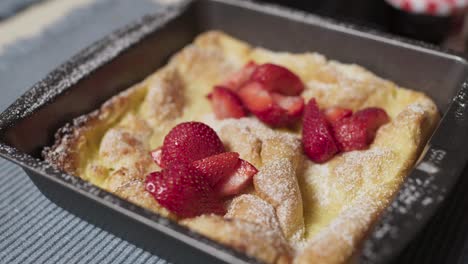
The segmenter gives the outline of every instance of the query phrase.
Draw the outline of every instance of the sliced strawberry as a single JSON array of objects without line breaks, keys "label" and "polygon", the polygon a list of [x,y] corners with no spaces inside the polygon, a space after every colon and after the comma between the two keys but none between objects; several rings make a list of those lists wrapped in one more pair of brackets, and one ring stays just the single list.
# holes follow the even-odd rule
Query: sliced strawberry
[{"label": "sliced strawberry", "polygon": [[146,190],[151,193],[160,205],[179,216],[184,218],[193,217],[203,214],[207,214],[211,213],[223,215],[225,211],[223,202],[215,193],[206,178],[200,174],[189,164],[177,163],[173,163],[161,172],[154,172],[148,175],[146,179]]},{"label": "sliced strawberry", "polygon": [[253,112],[256,117],[263,122],[273,127],[278,127],[285,126],[289,124],[289,120],[287,119],[287,115],[285,111],[275,104],[268,109],[264,111],[258,112]]},{"label": "sliced strawberry", "polygon": [[274,101],[280,108],[285,110],[289,118],[298,118],[302,115],[304,108],[304,100],[302,97],[298,96],[286,96],[276,93],[272,93],[272,96]]},{"label": "sliced strawberry", "polygon": [[269,63],[258,66],[253,72],[251,76],[251,80],[253,81],[262,83],[268,91],[280,93],[284,95],[296,96],[301,94],[304,89],[304,85],[298,76],[286,68],[281,66]]},{"label": "sliced strawberry", "polygon": [[369,107],[367,108],[366,108],[356,112],[354,116],[357,119],[367,123],[370,134],[369,134],[373,139],[375,136],[375,134],[378,128],[383,125],[389,122],[391,120],[390,119],[386,112],[382,108],[374,107]]},{"label": "sliced strawberry", "polygon": [[209,180],[211,186],[215,186],[221,179],[233,173],[237,168],[240,161],[238,152],[226,152],[220,154],[211,156],[200,160],[194,161],[192,164],[197,171],[204,176]]},{"label": "sliced strawberry", "polygon": [[352,114],[352,110],[350,109],[339,107],[332,107],[330,108],[329,108],[324,111],[326,119],[332,124],[333,124],[339,121],[344,118],[350,117]]},{"label": "sliced strawberry", "polygon": [[214,130],[205,124],[198,122],[186,122],[175,126],[166,136],[162,147],[161,162],[161,167],[166,167],[172,163],[188,163],[221,153],[225,151],[224,147],[220,139]]},{"label": "sliced strawberry", "polygon": [[334,126],[335,137],[338,143],[340,150],[344,151],[359,150],[366,149],[373,141],[378,128],[389,121],[389,117],[383,109],[371,107],[358,111],[352,116],[338,121]]},{"label": "sliced strawberry", "polygon": [[252,178],[258,171],[253,165],[248,162],[244,160],[240,159],[240,161],[237,166],[234,172],[228,176],[220,182],[215,186],[215,191],[218,195],[223,196],[229,196],[234,195],[239,193],[252,182]]},{"label": "sliced strawberry", "polygon": [[163,177],[163,175],[161,171],[154,171],[156,172],[152,172],[146,176],[145,184],[145,188],[149,193],[154,194],[157,192],[157,186],[155,183],[159,178]]},{"label": "sliced strawberry", "polygon": [[304,105],[302,97],[296,96],[286,96],[276,93],[269,92],[262,86],[264,85],[257,82],[249,82],[239,90],[239,96],[246,107],[249,110],[262,121],[267,124],[274,127],[282,127],[291,125],[298,121],[303,111]]},{"label": "sliced strawberry", "polygon": [[215,114],[218,119],[233,118],[237,118],[246,117],[247,113],[243,106],[243,105],[237,94],[227,88],[220,86],[215,86],[213,91],[208,97],[212,104],[213,110]]},{"label": "sliced strawberry", "polygon": [[150,152],[150,154],[153,160],[157,165],[161,167],[162,150],[162,149],[163,148],[159,147]]},{"label": "sliced strawberry", "polygon": [[319,109],[315,100],[316,99],[311,99],[308,103],[305,108],[303,122],[302,138],[304,150],[308,157],[313,161],[317,163],[322,163],[330,159],[338,152],[338,148],[334,138],[332,129],[324,115]]},{"label": "sliced strawberry", "polygon": [[224,86],[231,90],[236,91],[249,80],[257,65],[254,61],[249,61],[244,67],[227,78],[222,84],[222,86]]},{"label": "sliced strawberry", "polygon": [[246,107],[255,114],[261,112],[269,110],[273,105],[274,101],[271,95],[268,91],[263,88],[262,84],[255,82],[249,82],[241,88],[238,92],[239,97]]},{"label": "sliced strawberry", "polygon": [[[278,94],[272,94],[271,95],[273,99],[273,104],[268,110],[259,112],[252,112],[263,122],[273,127],[285,127],[294,125],[300,118],[304,108],[304,103],[302,98],[297,96],[282,96]],[[286,109],[282,107],[289,107]]]}]

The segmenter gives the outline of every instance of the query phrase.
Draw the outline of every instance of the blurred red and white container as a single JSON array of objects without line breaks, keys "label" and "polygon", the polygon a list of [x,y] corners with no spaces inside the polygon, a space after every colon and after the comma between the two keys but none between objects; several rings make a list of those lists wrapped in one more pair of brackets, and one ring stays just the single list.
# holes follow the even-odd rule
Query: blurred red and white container
[{"label": "blurred red and white container", "polygon": [[450,16],[457,12],[464,9],[468,5],[468,0],[387,0],[385,1],[397,9],[403,10],[409,13],[416,14],[421,14],[435,16]]},{"label": "blurred red and white container", "polygon": [[385,0],[391,7],[390,23],[391,31],[398,34],[417,39],[439,44],[450,38],[463,35],[464,18],[468,4],[468,0]]}]

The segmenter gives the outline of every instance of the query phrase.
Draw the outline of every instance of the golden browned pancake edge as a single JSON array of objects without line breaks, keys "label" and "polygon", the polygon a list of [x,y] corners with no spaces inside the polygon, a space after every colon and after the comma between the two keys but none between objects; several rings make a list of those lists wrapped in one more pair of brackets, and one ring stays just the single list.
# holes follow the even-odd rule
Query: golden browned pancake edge
[{"label": "golden browned pancake edge", "polygon": [[[96,111],[78,118],[57,132],[55,144],[43,152],[45,160],[68,173],[80,177],[141,206],[169,217],[215,240],[233,247],[268,263],[345,263],[355,254],[370,228],[391,200],[415,162],[439,119],[438,111],[433,101],[422,93],[402,88],[391,82],[380,78],[359,66],[330,61],[318,53],[291,54],[252,47],[221,32],[211,31],[202,34],[191,44],[172,57],[168,64],[140,83],[111,98]],[[340,106],[356,110],[371,106],[384,107],[392,121],[380,128],[374,142],[368,150],[348,152],[338,155],[325,164],[314,164],[302,154],[299,134],[293,131],[273,130],[252,117],[235,120],[215,121],[205,96],[214,86],[250,60],[260,63],[269,62],[285,66],[298,75],[307,86],[303,94],[304,99],[316,98],[321,107]],[[236,151],[259,169],[252,188],[230,201],[227,216],[204,215],[193,219],[181,220],[160,206],[144,189],[144,178],[147,173],[160,169],[152,160],[148,152],[161,144],[164,137],[171,128],[178,123],[192,120],[205,122],[216,130],[229,150]]]}]

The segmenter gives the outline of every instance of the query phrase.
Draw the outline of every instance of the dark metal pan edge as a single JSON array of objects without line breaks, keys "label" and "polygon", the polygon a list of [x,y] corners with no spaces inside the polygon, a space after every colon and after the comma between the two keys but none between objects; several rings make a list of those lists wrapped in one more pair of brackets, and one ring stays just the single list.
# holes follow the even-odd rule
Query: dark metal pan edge
[{"label": "dark metal pan edge", "polygon": [[411,171],[392,202],[383,213],[380,219],[364,244],[360,263],[382,263],[389,262],[396,252],[400,252],[415,235],[421,230],[436,211],[455,185],[468,159],[466,134],[468,134],[468,77],[454,98],[438,127],[427,144],[428,148],[420,162]]},{"label": "dark metal pan edge", "polygon": [[[270,3],[258,3],[253,0],[244,0],[240,1],[236,0],[197,0],[200,1],[206,1],[217,2],[230,5],[237,6],[286,18],[302,22],[319,25],[322,27],[341,32],[348,33],[383,42],[393,45],[402,46],[416,50],[418,50],[440,56],[447,57],[465,64],[467,63],[463,53],[447,48],[426,42],[408,38],[364,26],[365,25],[357,25],[346,22],[343,22],[336,19],[315,14],[292,8]],[[185,2],[189,2],[192,0],[185,0]]]}]

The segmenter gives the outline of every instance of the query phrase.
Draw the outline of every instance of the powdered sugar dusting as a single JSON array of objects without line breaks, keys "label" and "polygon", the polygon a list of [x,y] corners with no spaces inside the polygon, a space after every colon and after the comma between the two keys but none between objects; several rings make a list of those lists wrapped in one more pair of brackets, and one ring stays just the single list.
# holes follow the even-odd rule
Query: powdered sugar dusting
[{"label": "powdered sugar dusting", "polygon": [[302,238],[304,233],[304,229],[303,208],[302,199],[294,168],[291,161],[285,158],[273,160],[268,160],[254,177],[254,185],[257,192],[260,196],[275,207],[277,216],[283,231],[283,232],[287,238]]},{"label": "powdered sugar dusting", "polygon": [[289,161],[285,159],[281,159],[277,160],[274,160],[267,163],[261,168],[259,172],[254,178],[254,183],[259,183],[256,187],[258,191],[267,196],[269,201],[275,206],[277,206],[295,194],[293,192],[296,183],[290,179],[295,177],[294,169]]},{"label": "powdered sugar dusting", "polygon": [[409,110],[417,114],[423,115],[425,112],[425,106],[424,108],[421,104],[417,103],[414,103],[416,104],[410,104],[408,107]]},{"label": "powdered sugar dusting", "polygon": [[258,196],[247,194],[235,198],[231,203],[225,218],[234,218],[241,219],[255,223],[272,229],[278,231],[281,235],[281,229],[277,219],[274,207],[272,205],[258,197]]},{"label": "powdered sugar dusting", "polygon": [[[352,186],[356,185],[357,181],[376,182],[384,182],[384,179],[381,179],[382,174],[375,173],[381,171],[385,171],[386,168],[396,156],[391,149],[385,149],[375,146],[370,149],[365,151],[354,151],[343,153],[341,157],[344,160],[334,168],[337,175],[338,184],[345,186],[347,191],[351,191]],[[371,169],[367,168],[371,167]]]},{"label": "powdered sugar dusting", "polygon": [[310,90],[314,89],[321,90],[324,92],[331,89],[335,87],[335,84],[328,83],[322,82],[315,80],[311,80],[305,85],[308,87],[310,87]]},{"label": "powdered sugar dusting", "polygon": [[304,173],[305,179],[307,184],[318,188],[314,188],[315,192],[313,192],[314,200],[316,202],[321,206],[325,206],[329,205],[332,200],[331,193],[334,189],[332,185],[329,181],[330,169],[328,164],[314,164],[308,160],[306,163],[306,169]]},{"label": "powdered sugar dusting", "polygon": [[321,243],[321,241],[326,241],[331,234],[336,237],[348,244],[350,246],[354,244],[355,240],[355,230],[361,226],[367,226],[369,219],[368,212],[369,214],[369,209],[373,207],[372,203],[365,203],[367,206],[367,208],[361,206],[353,208],[345,208],[342,214],[333,221],[331,222],[329,226],[315,236],[312,241],[316,243]]},{"label": "powdered sugar dusting", "polygon": [[[412,178],[408,178],[401,188],[396,198],[387,209],[385,215],[379,224],[374,229],[370,239],[364,244],[363,253],[366,261],[374,262],[385,256],[394,249],[394,241],[398,241],[404,231],[400,228],[403,226],[413,226],[416,221],[422,221],[428,215],[424,216],[420,213],[413,212],[425,212],[420,208],[431,207],[435,207],[444,199],[446,192],[446,188],[440,188],[434,175],[418,175]],[[406,222],[402,223],[400,218],[401,214],[409,218],[404,218]],[[384,239],[385,243],[378,243]]]},{"label": "powdered sugar dusting", "polygon": [[[234,145],[234,149],[242,149],[244,142],[253,142],[260,141],[262,150],[261,159],[262,165],[259,169],[259,173],[254,176],[254,185],[258,194],[275,208],[278,219],[284,234],[294,245],[299,245],[304,238],[304,226],[302,200],[296,174],[296,168],[299,164],[298,160],[302,157],[301,147],[298,141],[298,135],[291,132],[274,130],[252,117],[248,118],[218,120],[211,114],[203,117],[202,120],[219,132],[223,139],[224,132],[227,131],[226,137],[230,137],[229,141],[230,145]],[[290,151],[270,153],[278,148],[285,149],[289,147]],[[279,144],[282,146],[270,146],[270,144]],[[253,144],[249,144],[248,148],[251,148]],[[268,149],[268,153],[262,151]]]},{"label": "powdered sugar dusting", "polygon": [[[375,147],[366,151],[353,151],[341,154],[328,163],[322,164],[316,164],[309,161],[306,163],[305,176],[305,180],[313,189],[314,200],[321,206],[326,206],[330,205],[331,201],[343,201],[349,198],[350,194],[357,191],[368,182],[373,182],[384,181],[384,179],[378,179],[381,175],[376,171],[384,170],[387,165],[389,160],[393,158],[394,154],[390,151]],[[371,169],[366,167],[367,164],[373,164]]]},{"label": "powdered sugar dusting", "polygon": [[260,139],[262,141],[277,137],[279,136],[288,143],[296,144],[295,143],[299,137],[297,134],[285,130],[283,131],[275,130],[260,122],[257,118],[253,117],[246,117],[238,119],[233,119],[231,118],[227,119],[219,120],[215,118],[214,114],[208,114],[204,116],[200,119],[211,127],[218,133],[225,127],[230,126],[248,130],[253,135]]},{"label": "powdered sugar dusting", "polygon": [[257,258],[267,263],[274,263],[279,262],[290,263],[293,252],[287,243],[278,232],[273,229],[254,223],[240,219],[224,219],[218,216],[212,215],[203,215],[199,217],[182,221],[182,224],[186,225],[192,229],[220,242],[228,245]]}]

